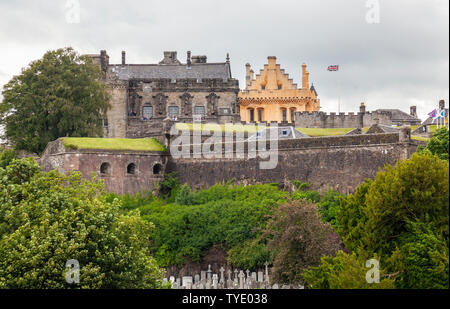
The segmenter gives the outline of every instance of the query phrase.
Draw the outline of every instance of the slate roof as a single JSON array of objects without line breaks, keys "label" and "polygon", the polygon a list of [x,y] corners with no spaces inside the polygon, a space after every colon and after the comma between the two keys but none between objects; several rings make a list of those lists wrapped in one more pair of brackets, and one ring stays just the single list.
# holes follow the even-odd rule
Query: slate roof
[{"label": "slate roof", "polygon": [[392,120],[407,120],[418,121],[420,122],[421,120],[413,116],[398,109],[377,109],[376,112],[382,112],[380,113],[387,112],[388,112],[392,114]]},{"label": "slate roof", "polygon": [[119,79],[123,80],[136,79],[159,79],[164,78],[173,80],[180,79],[222,79],[225,81],[232,78],[231,74],[230,65],[227,63],[203,63],[199,64],[191,64],[189,67],[185,64],[178,65],[173,63],[169,65],[165,64],[161,65],[157,64],[140,64],[118,65],[110,65],[108,69],[117,74]]},{"label": "slate roof", "polygon": [[[278,139],[292,139],[305,138],[309,138],[309,136],[290,126],[286,127],[278,127]],[[269,130],[274,130],[274,128],[266,128],[249,137],[248,139],[250,140],[261,139],[259,138],[265,139],[267,134],[267,139],[270,139],[270,135],[271,135]]]}]

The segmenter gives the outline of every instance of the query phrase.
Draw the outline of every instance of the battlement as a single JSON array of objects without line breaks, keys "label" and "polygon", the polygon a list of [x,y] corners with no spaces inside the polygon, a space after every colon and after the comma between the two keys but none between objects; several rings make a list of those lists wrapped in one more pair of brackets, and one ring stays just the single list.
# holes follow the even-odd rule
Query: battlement
[{"label": "battlement", "polygon": [[[365,111],[365,105],[362,104],[360,108],[360,112],[354,113],[355,112],[344,113],[342,112],[338,114],[334,112],[326,113],[321,111],[311,112],[304,111],[295,113],[295,123],[296,127],[325,128],[356,128],[369,127],[375,124],[382,124],[388,126],[413,125],[417,125],[421,123],[421,120],[414,115],[410,115],[397,109],[381,109],[374,111]],[[411,109],[411,113],[415,112],[415,109]]]}]

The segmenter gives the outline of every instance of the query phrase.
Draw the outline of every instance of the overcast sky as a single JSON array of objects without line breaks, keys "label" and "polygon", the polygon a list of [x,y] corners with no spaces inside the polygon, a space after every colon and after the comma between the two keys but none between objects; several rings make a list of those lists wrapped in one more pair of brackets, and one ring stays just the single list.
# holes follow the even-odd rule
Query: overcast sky
[{"label": "overcast sky", "polygon": [[[176,50],[181,61],[186,62],[186,51],[191,50],[193,55],[207,55],[210,62],[225,61],[226,53],[230,53],[233,76],[239,79],[241,89],[245,82],[245,63],[249,62],[257,74],[269,56],[276,56],[279,64],[300,85],[301,64],[305,62],[320,98],[323,112],[338,112],[338,97],[341,101],[341,112],[357,111],[360,102],[365,101],[369,111],[379,108],[398,108],[409,112],[409,105],[416,105],[421,118],[437,106],[439,99],[445,99],[448,107],[449,86],[449,0],[379,0],[379,22],[377,23],[376,7],[366,7],[368,0],[188,0],[105,1],[69,0],[0,0],[0,86],[33,60],[41,57],[48,50],[72,45],[79,53],[98,53],[102,48],[108,51],[111,63],[121,63],[121,50],[127,50],[127,63],[156,63],[161,60],[164,50]],[[327,65],[340,65],[340,72],[327,72]],[[76,4],[80,5],[79,23],[77,23]]]}]

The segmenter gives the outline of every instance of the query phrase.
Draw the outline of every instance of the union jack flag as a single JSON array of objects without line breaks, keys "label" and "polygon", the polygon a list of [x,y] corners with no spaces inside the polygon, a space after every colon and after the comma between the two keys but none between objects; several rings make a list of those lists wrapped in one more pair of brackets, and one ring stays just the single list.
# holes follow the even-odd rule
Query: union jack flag
[{"label": "union jack flag", "polygon": [[332,65],[328,66],[328,71],[338,71],[339,69],[339,65]]}]

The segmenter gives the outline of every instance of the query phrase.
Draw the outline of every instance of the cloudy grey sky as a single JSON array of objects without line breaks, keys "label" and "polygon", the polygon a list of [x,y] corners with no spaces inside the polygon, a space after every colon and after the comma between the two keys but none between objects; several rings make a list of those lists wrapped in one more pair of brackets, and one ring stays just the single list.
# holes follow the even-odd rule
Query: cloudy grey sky
[{"label": "cloudy grey sky", "polygon": [[[436,107],[439,99],[445,99],[448,105],[449,88],[449,0],[379,0],[379,23],[368,23],[366,16],[374,11],[367,7],[368,0],[196,0],[96,1],[78,0],[80,7],[80,23],[67,23],[73,19],[71,0],[0,0],[0,85],[4,84],[31,61],[40,57],[48,50],[70,45],[81,53],[96,53],[101,49],[106,49],[113,63],[120,63],[121,50],[126,50],[128,63],[155,63],[162,59],[163,50],[177,50],[181,60],[185,62],[187,49],[194,54],[206,54],[209,61],[225,61],[226,53],[230,52],[233,76],[239,79],[242,89],[245,79],[245,62],[251,64],[255,72],[259,71],[269,56],[277,56],[277,61],[299,84],[301,63],[307,63],[311,79],[319,93],[323,111],[337,112],[339,96],[341,101],[341,111],[356,111],[363,100],[371,111],[377,108],[399,108],[409,112],[409,105],[417,105],[419,115],[423,120],[427,112]],[[340,64],[340,72],[327,72],[327,65]]]}]

